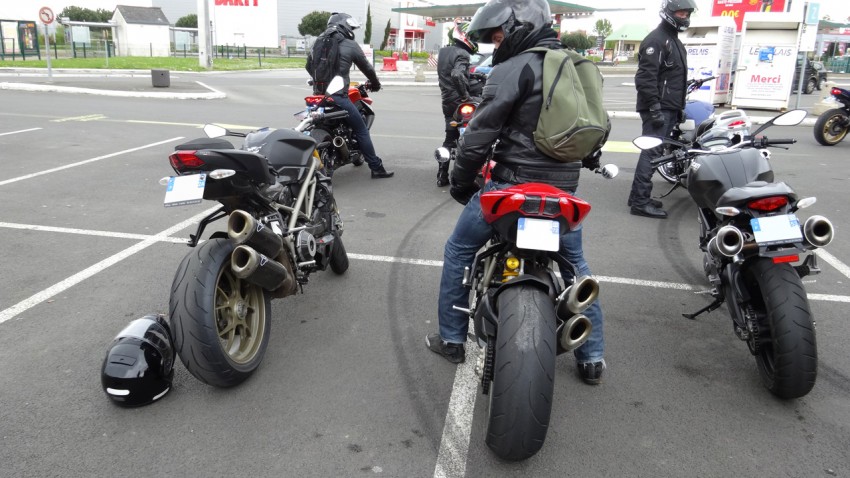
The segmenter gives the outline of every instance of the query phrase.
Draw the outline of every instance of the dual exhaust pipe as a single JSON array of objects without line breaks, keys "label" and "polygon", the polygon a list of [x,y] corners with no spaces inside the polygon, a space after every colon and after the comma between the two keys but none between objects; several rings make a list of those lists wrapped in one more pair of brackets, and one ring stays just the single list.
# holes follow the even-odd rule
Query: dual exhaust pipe
[{"label": "dual exhaust pipe", "polygon": [[557,335],[560,345],[564,351],[571,351],[581,346],[588,340],[593,328],[590,319],[582,313],[597,299],[599,291],[598,281],[590,276],[581,276],[556,298],[556,315],[564,321],[558,328]]},{"label": "dual exhaust pipe", "polygon": [[231,269],[238,278],[244,279],[265,289],[271,291],[275,290],[294,280],[292,275],[283,264],[273,259],[279,255],[283,247],[283,243],[280,236],[243,210],[234,210],[228,219],[227,232],[229,237],[237,245],[231,256]]},{"label": "dual exhaust pipe", "polygon": [[[736,227],[729,225],[720,228],[715,236],[709,242],[708,248],[710,253],[715,256],[720,255],[728,257],[734,257],[742,251],[744,246],[744,237],[740,230]],[[824,216],[817,215],[809,218],[805,221],[802,227],[802,235],[807,245],[811,248],[819,248],[824,247],[831,243],[834,237],[834,229],[832,223]]]}]

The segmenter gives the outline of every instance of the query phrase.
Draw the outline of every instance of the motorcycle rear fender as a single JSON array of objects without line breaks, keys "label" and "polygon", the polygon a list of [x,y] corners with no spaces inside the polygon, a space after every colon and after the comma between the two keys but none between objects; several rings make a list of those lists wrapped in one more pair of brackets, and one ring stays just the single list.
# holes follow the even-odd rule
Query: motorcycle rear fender
[{"label": "motorcycle rear fender", "polygon": [[556,291],[553,284],[541,278],[531,275],[521,275],[501,285],[495,289],[490,289],[477,306],[473,320],[477,336],[483,340],[489,337],[495,337],[498,329],[498,312],[496,306],[499,294],[508,288],[526,284],[532,285],[547,293],[550,299],[554,301]]},{"label": "motorcycle rear fender", "polygon": [[742,270],[735,263],[728,263],[723,271],[723,281],[726,286],[724,293],[728,297],[725,297],[728,309],[734,322],[742,327],[746,326],[742,310],[743,305],[752,300],[752,296],[744,283]]}]

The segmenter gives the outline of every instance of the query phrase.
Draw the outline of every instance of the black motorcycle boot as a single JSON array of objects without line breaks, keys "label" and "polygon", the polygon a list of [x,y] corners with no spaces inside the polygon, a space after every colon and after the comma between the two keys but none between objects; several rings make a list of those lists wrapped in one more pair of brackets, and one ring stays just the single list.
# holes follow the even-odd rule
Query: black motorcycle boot
[{"label": "black motorcycle boot", "polygon": [[630,212],[632,215],[641,216],[659,219],[667,219],[667,212],[662,209],[656,207],[649,203],[645,204],[647,205],[641,206],[633,206],[630,208]]},{"label": "black motorcycle boot", "polygon": [[439,333],[427,335],[426,338],[426,346],[432,351],[442,356],[450,362],[456,364],[465,362],[465,349],[463,344],[454,343],[450,343],[443,341]]},{"label": "black motorcycle boot", "polygon": [[390,178],[394,176],[394,171],[387,171],[382,164],[376,169],[371,170],[371,179],[377,179]]},{"label": "black motorcycle boot", "polygon": [[[654,207],[660,209],[663,207],[663,203],[659,200],[650,198],[652,199],[649,200],[649,204]],[[631,198],[629,198],[627,204],[627,206],[631,207],[633,203]]]},{"label": "black motorcycle boot", "polygon": [[577,365],[579,374],[584,382],[590,385],[597,385],[601,383],[604,370],[607,368],[604,359],[596,362],[581,363]]},{"label": "black motorcycle boot", "polygon": [[436,179],[436,183],[438,187],[444,187],[449,185],[449,162],[445,162],[443,163],[439,163],[437,175]]}]

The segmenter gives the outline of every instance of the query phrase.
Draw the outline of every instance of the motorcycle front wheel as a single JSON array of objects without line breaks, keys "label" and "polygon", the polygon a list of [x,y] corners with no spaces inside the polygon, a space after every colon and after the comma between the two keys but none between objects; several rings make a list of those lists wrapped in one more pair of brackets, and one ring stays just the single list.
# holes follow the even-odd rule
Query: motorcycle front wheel
[{"label": "motorcycle front wheel", "polygon": [[556,318],[553,303],[544,291],[529,285],[516,285],[503,291],[498,295],[499,325],[495,343],[495,362],[490,390],[486,444],[500,458],[512,461],[524,460],[534,455],[541,449],[547,433],[551,412],[554,383],[556,349]]},{"label": "motorcycle front wheel", "polygon": [[246,380],[259,366],[267,349],[270,333],[271,313],[270,296],[260,287],[237,277],[232,272],[230,259],[234,246],[229,239],[213,238],[193,249],[182,261],[174,277],[170,297],[170,315],[176,350],[181,360],[191,374],[203,382],[216,387],[232,387]]},{"label": "motorcycle front wheel", "polygon": [[827,111],[820,115],[816,121],[813,132],[816,141],[822,145],[832,146],[843,140],[848,131],[848,116],[843,109],[833,109]]},{"label": "motorcycle front wheel", "polygon": [[817,350],[815,329],[806,294],[801,279],[794,269],[788,264],[776,264],[769,258],[759,258],[748,271],[750,287],[758,287],[758,296],[754,295],[751,303],[754,307],[756,315],[760,318],[759,329],[767,326],[768,330],[758,330],[759,345],[756,356],[756,361],[764,386],[779,398],[790,399],[805,396],[814,386],[817,374]]}]

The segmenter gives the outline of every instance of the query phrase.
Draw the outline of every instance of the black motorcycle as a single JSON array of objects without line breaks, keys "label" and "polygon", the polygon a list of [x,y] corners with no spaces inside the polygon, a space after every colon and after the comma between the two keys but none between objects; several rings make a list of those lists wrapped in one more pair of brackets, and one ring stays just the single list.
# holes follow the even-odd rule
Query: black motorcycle
[{"label": "black motorcycle", "polygon": [[[459,130],[459,135],[463,135],[468,124],[480,103],[483,90],[487,77],[483,74],[471,73],[469,77],[469,88],[470,100],[462,103],[457,107],[448,126]],[[450,162],[455,159],[457,148],[457,141],[449,147],[440,146],[435,151],[434,156],[438,164],[438,169],[446,172],[450,170]],[[448,185],[448,177],[442,178],[438,173],[437,186],[441,187]],[[483,182],[478,184],[483,187]]]},{"label": "black motorcycle", "polygon": [[699,245],[703,253],[704,271],[712,287],[713,302],[694,313],[682,315],[690,319],[715,309],[725,302],[731,316],[735,334],[746,343],[754,356],[765,387],[778,397],[787,399],[805,396],[814,386],[817,373],[817,352],[814,321],[801,278],[819,272],[816,255],[808,251],[828,245],[833,239],[833,226],[827,218],[815,215],[801,222],[797,217],[797,211],[815,204],[815,197],[800,198],[785,182],[775,182],[767,148],[796,143],[794,139],[770,139],[758,135],[772,125],[797,125],[807,116],[804,110],[794,110],[772,118],[750,136],[727,132],[721,128],[709,130],[697,139],[693,149],[667,138],[639,137],[633,143],[641,149],[657,147],[663,142],[680,149],[651,161],[653,166],[676,161],[691,161],[682,184],[698,207]]},{"label": "black motorcycle", "polygon": [[[218,201],[222,206],[201,221],[188,243],[193,249],[181,262],[174,277],[170,297],[170,315],[176,351],[189,372],[205,383],[219,387],[235,386],[249,377],[260,364],[268,345],[271,321],[271,299],[296,294],[308,281],[310,274],[329,268],[337,274],[344,274],[350,265],[341,237],[343,225],[332,191],[331,179],[322,173],[316,141],[299,130],[265,128],[245,134],[231,131],[213,124],[203,128],[210,138],[196,139],[177,146],[168,159],[177,176],[162,179],[167,186],[166,206],[199,203],[202,199]],[[227,219],[227,230],[215,232],[203,243],[200,238],[207,225],[223,217]],[[328,116],[315,112],[298,126],[302,130]],[[220,136],[245,137],[241,150]]]},{"label": "black motorcycle", "polygon": [[830,109],[819,116],[815,124],[813,133],[816,141],[822,145],[832,146],[843,140],[847,134],[850,127],[850,90],[834,87],[829,91],[834,100],[842,104],[841,108]]}]

